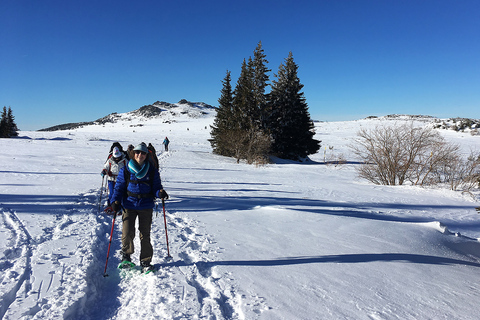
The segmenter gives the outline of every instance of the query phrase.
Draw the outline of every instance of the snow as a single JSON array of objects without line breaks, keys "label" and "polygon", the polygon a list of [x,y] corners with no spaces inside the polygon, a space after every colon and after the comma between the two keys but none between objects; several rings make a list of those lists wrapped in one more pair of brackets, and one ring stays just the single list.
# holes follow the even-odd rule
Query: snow
[{"label": "snow", "polygon": [[[214,111],[206,110],[208,114],[191,117],[183,113],[152,119],[137,118],[67,131],[47,132],[20,132],[21,139],[0,139],[3,151],[0,155],[0,318],[8,319],[478,319],[480,255],[480,221],[476,211],[478,194],[470,195],[441,188],[424,188],[412,186],[377,186],[358,178],[355,171],[357,163],[347,145],[354,143],[357,130],[389,121],[381,118],[344,122],[316,123],[317,139],[322,140],[322,148],[308,164],[285,161],[263,166],[249,165],[212,154],[208,140]],[[107,272],[109,277],[103,277],[112,219],[97,211],[102,180],[100,172],[113,141],[119,141],[124,147],[144,141],[157,147],[163,185],[170,196],[165,205],[170,249],[174,261],[168,261],[162,208],[160,203],[152,228],[152,239],[155,252],[153,263],[160,269],[156,274],[121,276],[118,270],[121,228],[120,218],[116,220]],[[480,137],[451,131],[440,131],[447,139],[461,144],[465,153],[480,146]],[[162,152],[161,143],[166,135],[171,141],[169,152]],[[348,163],[343,165],[326,164],[342,156]],[[137,252],[132,260],[139,264]]]}]

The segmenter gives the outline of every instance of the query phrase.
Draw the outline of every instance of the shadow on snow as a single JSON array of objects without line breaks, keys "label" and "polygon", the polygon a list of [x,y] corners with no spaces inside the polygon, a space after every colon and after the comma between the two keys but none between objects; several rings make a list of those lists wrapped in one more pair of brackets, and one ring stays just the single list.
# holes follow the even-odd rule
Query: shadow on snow
[{"label": "shadow on snow", "polygon": [[[358,263],[381,262],[402,262],[419,264],[440,265],[465,265],[475,267],[480,267],[480,263],[445,257],[415,254],[391,253],[374,253],[370,254],[351,254],[304,257],[291,257],[266,260],[241,260],[221,261],[201,262],[191,263],[183,261],[177,261],[172,264],[179,267],[196,265],[200,271],[208,269],[217,266],[234,266],[261,267],[295,265],[301,264],[322,263]],[[165,267],[173,265],[167,263],[160,265]]]}]

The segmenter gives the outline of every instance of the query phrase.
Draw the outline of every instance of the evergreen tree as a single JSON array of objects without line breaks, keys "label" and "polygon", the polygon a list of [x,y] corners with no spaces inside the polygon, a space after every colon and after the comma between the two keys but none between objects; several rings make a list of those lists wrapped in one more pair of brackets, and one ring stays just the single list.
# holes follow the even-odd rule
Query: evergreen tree
[{"label": "evergreen tree", "polygon": [[238,124],[240,128],[244,130],[248,130],[253,124],[256,114],[254,105],[253,90],[253,82],[252,61],[250,57],[248,65],[245,59],[242,64],[241,71],[239,78],[238,78],[234,93],[233,106],[233,116],[235,120]]},{"label": "evergreen tree", "polygon": [[314,134],[314,125],[310,117],[307,104],[304,95],[301,91],[303,87],[298,77],[298,67],[293,59],[293,54],[290,52],[285,64],[281,64],[276,76],[277,80],[273,81],[272,90],[269,96],[269,105],[270,113],[266,125],[270,132],[273,140],[272,152],[282,158],[297,160],[305,157],[310,154],[316,153],[320,147],[320,141],[313,139]]},{"label": "evergreen tree", "polygon": [[9,130],[8,126],[7,113],[7,109],[4,105],[0,121],[0,138],[6,138],[10,137],[8,135]]},{"label": "evergreen tree", "polygon": [[11,108],[9,106],[7,114],[7,119],[8,127],[7,125],[8,131],[8,137],[14,137],[18,136],[18,128],[15,122],[12,112]]},{"label": "evergreen tree", "polygon": [[214,123],[211,127],[211,137],[210,142],[214,153],[226,156],[233,156],[233,154],[229,148],[229,144],[226,138],[230,130],[234,129],[235,125],[233,118],[233,95],[231,83],[231,72],[227,70],[227,73],[223,81],[223,87],[221,91],[221,96],[218,101],[219,105],[216,116],[214,120]]},{"label": "evergreen tree", "polygon": [[230,131],[229,139],[230,139],[234,155],[238,163],[240,159],[246,159],[249,164],[258,161],[263,161],[267,158],[270,147],[270,138],[262,131],[261,126],[259,109],[255,103],[254,90],[254,61],[249,57],[248,64],[244,58],[242,65],[241,72],[234,91],[233,106],[233,113],[232,117],[236,127]]},{"label": "evergreen tree", "polygon": [[266,116],[266,110],[267,100],[265,92],[268,85],[269,78],[268,74],[271,70],[266,67],[268,61],[264,52],[261,41],[260,41],[257,46],[254,52],[253,62],[252,66],[253,78],[253,96],[254,106],[257,111],[255,121],[260,123],[262,126],[264,120]]},{"label": "evergreen tree", "polygon": [[8,112],[6,106],[4,106],[1,117],[0,122],[0,138],[8,138],[18,136],[18,129],[16,124],[14,118],[12,111],[10,107],[8,108]]}]

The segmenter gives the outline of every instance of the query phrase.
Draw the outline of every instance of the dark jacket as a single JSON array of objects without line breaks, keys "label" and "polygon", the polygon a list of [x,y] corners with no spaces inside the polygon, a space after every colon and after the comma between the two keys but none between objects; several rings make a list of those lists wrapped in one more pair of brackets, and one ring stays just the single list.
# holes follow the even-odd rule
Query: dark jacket
[{"label": "dark jacket", "polygon": [[[155,206],[154,201],[155,197],[159,197],[159,191],[163,188],[159,173],[154,166],[150,165],[149,171],[145,176],[145,177],[139,180],[128,168],[128,165],[121,168],[117,178],[114,192],[111,202],[119,201],[125,209],[134,209],[138,210],[145,209],[151,209]],[[127,184],[125,180],[125,174],[130,175],[130,183]],[[153,182],[151,181],[151,177],[153,177]],[[123,171],[127,170],[127,172]],[[139,182],[141,183],[134,183]]]}]

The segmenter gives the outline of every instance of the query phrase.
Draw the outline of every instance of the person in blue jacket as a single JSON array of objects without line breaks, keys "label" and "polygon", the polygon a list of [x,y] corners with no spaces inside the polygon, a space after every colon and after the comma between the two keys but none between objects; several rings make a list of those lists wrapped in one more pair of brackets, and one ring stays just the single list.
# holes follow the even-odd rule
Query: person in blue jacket
[{"label": "person in blue jacket", "polygon": [[168,199],[168,194],[164,191],[158,170],[147,159],[149,153],[146,144],[142,142],[133,149],[133,158],[129,161],[127,165],[120,169],[115,186],[114,193],[112,197],[112,208],[115,213],[119,211],[123,207],[122,219],[123,223],[122,232],[122,261],[131,261],[130,255],[134,253],[135,223],[137,216],[139,220],[139,231],[141,248],[140,253],[140,265],[144,271],[154,270],[151,264],[153,253],[153,249],[150,238],[150,233],[153,215],[153,209],[155,205],[154,198]]}]

